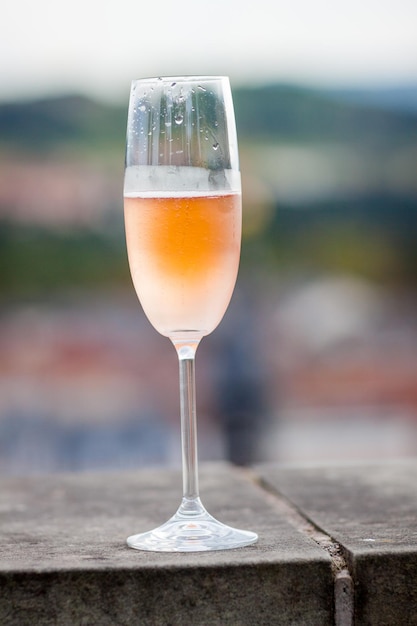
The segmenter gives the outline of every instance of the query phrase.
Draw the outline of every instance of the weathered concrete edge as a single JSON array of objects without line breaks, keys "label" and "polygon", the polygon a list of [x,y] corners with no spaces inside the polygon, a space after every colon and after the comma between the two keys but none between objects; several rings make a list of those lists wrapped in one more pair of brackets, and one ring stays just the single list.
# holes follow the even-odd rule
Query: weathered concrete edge
[{"label": "weathered concrete edge", "polygon": [[287,497],[278,491],[265,479],[256,473],[256,468],[247,473],[252,481],[260,487],[271,504],[283,518],[299,532],[311,539],[330,557],[333,580],[333,591],[335,626],[352,626],[354,622],[355,601],[354,596],[354,579],[349,551],[322,529],[300,509],[293,504]]},{"label": "weathered concrete edge", "polygon": [[[311,626],[334,626],[333,584],[330,559],[314,544],[309,548],[307,540],[286,523],[284,516],[277,520],[277,509],[268,505],[265,491],[252,481],[251,475],[232,466],[227,469],[232,481],[218,472],[210,472],[209,491],[216,493],[219,483],[240,488],[233,492],[233,505],[229,513],[241,520],[241,508],[246,511],[243,517],[255,519],[263,509],[255,508],[261,504],[266,513],[268,540],[257,555],[257,545],[242,550],[207,553],[208,559],[161,555],[147,564],[123,544],[105,541],[107,552],[101,554],[102,542],[98,543],[94,553],[78,551],[77,558],[70,568],[55,565],[50,570],[36,566],[22,572],[15,568],[0,574],[0,623],[5,626],[29,626],[34,621],[43,626],[72,626],[78,623],[98,624],[105,626],[140,623],[144,626],[153,626],[157,623],[189,623],[216,626],[220,623],[238,623],[243,625],[301,624]],[[108,506],[102,504],[106,499],[110,502],[113,489],[107,478],[100,482],[100,492],[96,501],[89,498],[91,488],[97,486],[92,478],[82,491],[72,475],[66,489],[51,491],[54,481],[30,493],[29,504],[43,501],[38,513],[42,533],[37,536],[29,532],[24,537],[34,553],[44,534],[55,527],[66,513],[75,513],[75,537],[81,537],[86,513],[92,508],[100,525],[104,516],[110,530],[119,533],[124,526],[120,519],[128,520],[138,505],[132,501],[129,489],[124,489],[118,501],[121,507],[114,518],[107,519]],[[290,543],[276,542],[277,528],[288,528]],[[224,508],[232,494],[227,488],[219,505]],[[154,495],[145,492],[144,501],[150,510]],[[113,558],[116,548],[123,551],[123,562]],[[56,533],[51,548],[58,546]],[[27,495],[31,480],[22,492]],[[293,541],[298,545],[297,550],[293,551]],[[105,558],[107,553],[111,557],[107,564]],[[20,495],[14,503],[21,504]],[[84,566],[80,568],[79,557]]]},{"label": "weathered concrete edge", "polygon": [[[3,600],[0,604],[0,623],[9,626],[20,626],[31,623],[35,616],[41,626],[57,625],[70,626],[80,623],[107,625],[140,623],[144,625],[193,623],[208,626],[216,626],[220,623],[259,624],[264,625],[297,623],[318,626],[333,624],[331,602],[322,602],[330,590],[330,580],[326,581],[329,571],[322,560],[320,573],[314,568],[315,576],[306,572],[305,563],[298,561],[283,568],[274,563],[265,563],[261,566],[248,563],[242,566],[221,566],[213,568],[177,568],[178,576],[172,576],[172,571],[147,568],[143,570],[122,569],[94,570],[62,572],[57,579],[55,572],[43,572],[34,577],[32,573],[0,575],[0,587],[3,592]],[[310,582],[310,597],[293,591],[305,575]],[[176,603],[170,599],[175,596]]]},{"label": "weathered concrete edge", "polygon": [[[353,586],[355,621],[359,623],[390,625],[417,624],[417,588],[415,584],[417,577],[417,536],[415,487],[417,475],[417,464],[415,459],[399,459],[390,463],[374,461],[333,464],[294,466],[260,464],[255,469],[265,482],[264,486],[290,501],[297,511],[317,528],[330,536],[334,545],[339,546],[350,578],[349,584],[354,583],[349,594],[353,601]],[[334,584],[339,584],[339,575]]]}]

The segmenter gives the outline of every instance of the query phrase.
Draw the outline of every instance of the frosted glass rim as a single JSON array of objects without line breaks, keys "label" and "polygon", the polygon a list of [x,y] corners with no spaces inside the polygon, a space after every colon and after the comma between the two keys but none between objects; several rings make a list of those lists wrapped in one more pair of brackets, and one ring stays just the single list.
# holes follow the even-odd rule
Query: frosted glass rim
[{"label": "frosted glass rim", "polygon": [[141,83],[151,83],[158,82],[162,83],[169,82],[206,82],[213,82],[230,81],[229,77],[225,75],[184,75],[180,76],[161,76],[132,79],[132,84]]}]

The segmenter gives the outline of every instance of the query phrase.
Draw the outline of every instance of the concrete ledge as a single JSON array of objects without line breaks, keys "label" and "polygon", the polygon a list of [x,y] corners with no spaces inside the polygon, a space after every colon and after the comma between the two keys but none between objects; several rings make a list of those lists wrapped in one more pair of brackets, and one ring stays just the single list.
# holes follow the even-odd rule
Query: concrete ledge
[{"label": "concrete ledge", "polygon": [[126,548],[125,537],[158,525],[176,510],[181,493],[181,473],[162,470],[115,474],[88,474],[5,479],[0,481],[0,624],[5,625],[158,625],[275,625],[324,626],[334,624],[417,625],[417,462],[389,466],[287,469],[274,466],[261,466],[249,474],[225,465],[206,465],[201,468],[201,497],[212,514],[229,524],[258,531],[260,543],[239,550],[190,554],[143,553]]},{"label": "concrete ledge", "polygon": [[339,547],[354,585],[354,604],[355,624],[374,624],[380,626],[408,626],[417,624],[417,461],[403,461],[380,464],[355,465],[336,467],[285,470],[272,467],[261,468],[260,474],[268,487],[287,497],[302,513],[304,517],[313,521],[315,526],[331,537],[333,545]]}]

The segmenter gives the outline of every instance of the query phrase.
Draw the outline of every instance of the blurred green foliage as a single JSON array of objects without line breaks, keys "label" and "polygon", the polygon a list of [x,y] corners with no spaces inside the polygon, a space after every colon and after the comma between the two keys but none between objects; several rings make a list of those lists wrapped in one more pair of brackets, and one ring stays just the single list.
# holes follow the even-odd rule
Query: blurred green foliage
[{"label": "blurred green foliage", "polygon": [[272,217],[261,234],[245,241],[242,251],[242,267],[262,267],[269,270],[293,271],[306,274],[326,272],[353,274],[381,283],[417,286],[417,204],[415,198],[375,195],[350,199],[335,199],[314,204],[301,205],[296,208],[278,204],[272,213]]},{"label": "blurred green foliage", "polygon": [[0,226],[0,294],[15,297],[48,297],[65,288],[93,290],[130,283],[130,279],[124,242],[122,235],[111,236],[89,230],[58,232],[42,228],[24,227],[4,222]]},{"label": "blurred green foliage", "polygon": [[127,107],[114,107],[77,96],[51,98],[32,102],[8,103],[0,106],[0,147],[31,154],[42,154],[58,150],[75,148],[79,152],[88,151],[117,150],[123,153],[125,140]]},{"label": "blurred green foliage", "polygon": [[270,85],[257,88],[242,88],[234,91],[234,99],[239,137],[261,138],[278,141],[303,142],[313,141],[318,142],[336,142],[372,145],[376,147],[392,147],[399,144],[417,143],[417,115],[412,112],[402,112],[355,103],[343,97],[343,92],[330,94],[322,91],[300,87],[280,85]]}]

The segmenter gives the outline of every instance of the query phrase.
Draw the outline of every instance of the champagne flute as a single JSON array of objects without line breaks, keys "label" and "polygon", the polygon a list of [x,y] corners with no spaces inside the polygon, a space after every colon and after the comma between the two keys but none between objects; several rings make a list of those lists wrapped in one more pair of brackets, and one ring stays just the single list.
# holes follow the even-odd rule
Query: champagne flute
[{"label": "champagne flute", "polygon": [[130,269],[134,286],[145,314],[157,331],[171,340],[177,352],[180,372],[180,403],[183,475],[183,497],[178,510],[172,518],[156,529],[129,537],[126,541],[130,547],[141,550],[176,552],[216,550],[240,547],[254,543],[257,539],[256,533],[232,528],[216,520],[206,511],[199,497],[195,389],[195,353],[201,339],[216,328],[228,307],[238,272],[241,235],[241,191],[237,141],[233,105],[228,77],[195,76],[191,77],[170,77],[136,80],[132,82],[128,116],[124,197],[126,239]]}]

